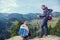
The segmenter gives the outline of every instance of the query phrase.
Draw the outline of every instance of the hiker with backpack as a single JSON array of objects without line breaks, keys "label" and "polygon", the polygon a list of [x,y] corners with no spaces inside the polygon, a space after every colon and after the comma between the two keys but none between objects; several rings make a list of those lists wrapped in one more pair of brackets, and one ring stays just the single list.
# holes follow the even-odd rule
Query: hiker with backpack
[{"label": "hiker with backpack", "polygon": [[38,18],[43,18],[42,24],[41,27],[41,32],[39,36],[41,39],[43,37],[44,33],[44,27],[46,30],[45,35],[47,36],[49,32],[48,27],[48,20],[51,20],[52,18],[52,12],[53,10],[52,9],[48,9],[45,5],[42,5],[41,7],[43,11],[43,16],[42,16],[38,14],[37,15]]},{"label": "hiker with backpack", "polygon": [[27,25],[26,21],[23,21],[21,24],[19,31],[19,35],[24,38],[22,39],[24,40],[28,40],[29,33],[29,29]]}]

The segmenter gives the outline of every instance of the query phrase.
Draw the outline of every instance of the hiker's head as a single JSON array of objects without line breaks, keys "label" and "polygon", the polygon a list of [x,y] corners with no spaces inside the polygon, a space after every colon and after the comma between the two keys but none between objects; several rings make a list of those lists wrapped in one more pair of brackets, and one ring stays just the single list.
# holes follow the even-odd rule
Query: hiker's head
[{"label": "hiker's head", "polygon": [[45,5],[41,5],[41,9],[44,10],[45,10],[46,6]]},{"label": "hiker's head", "polygon": [[22,24],[25,24],[26,26],[26,21],[22,21],[21,25]]}]

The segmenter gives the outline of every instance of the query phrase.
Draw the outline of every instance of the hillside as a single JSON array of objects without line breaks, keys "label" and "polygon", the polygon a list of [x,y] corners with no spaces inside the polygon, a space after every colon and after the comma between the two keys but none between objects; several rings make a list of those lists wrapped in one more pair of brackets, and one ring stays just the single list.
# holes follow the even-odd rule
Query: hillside
[{"label": "hillside", "polygon": [[[27,20],[27,21],[32,21],[30,22],[32,25],[33,26],[35,27],[38,26],[36,25],[37,24],[37,21],[38,20],[36,16],[36,14],[40,14],[41,16],[42,14],[39,13],[28,13],[28,14],[11,13],[11,14],[8,14],[8,13],[0,13],[0,40],[2,39],[5,39],[10,37],[10,31],[12,27],[14,27],[15,26],[14,23],[12,22],[19,21],[19,20]],[[54,12],[53,15],[54,16],[53,20],[49,22],[49,24],[48,25],[50,25],[51,24],[52,26],[54,26],[58,20],[58,19],[60,17],[60,12]],[[41,22],[39,22],[40,20],[38,22],[39,23],[39,27],[40,27],[40,24]],[[37,20],[36,19],[37,19]],[[35,21],[34,21],[35,20]],[[29,22],[28,22],[29,23]]]}]

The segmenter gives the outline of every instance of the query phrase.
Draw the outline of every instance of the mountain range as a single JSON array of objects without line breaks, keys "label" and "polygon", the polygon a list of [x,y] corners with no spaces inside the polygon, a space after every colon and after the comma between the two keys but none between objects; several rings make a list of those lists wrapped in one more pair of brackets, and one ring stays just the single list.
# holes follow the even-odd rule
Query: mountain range
[{"label": "mountain range", "polygon": [[[31,13],[25,14],[13,13],[10,14],[6,13],[0,13],[0,21],[4,20],[4,21],[8,20],[9,21],[22,20],[30,20],[37,19],[36,14],[38,14],[43,15],[40,13]],[[53,14],[52,12],[53,16],[57,18],[58,17],[60,17],[60,12],[53,12]]]}]

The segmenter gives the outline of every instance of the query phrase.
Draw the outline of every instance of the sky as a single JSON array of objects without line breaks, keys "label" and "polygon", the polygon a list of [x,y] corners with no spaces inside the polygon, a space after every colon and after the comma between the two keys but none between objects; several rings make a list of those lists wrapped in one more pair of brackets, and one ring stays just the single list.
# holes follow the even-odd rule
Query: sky
[{"label": "sky", "polygon": [[23,14],[32,13],[42,13],[41,5],[43,4],[47,6],[47,7],[52,9],[57,12],[60,12],[60,0],[0,0],[0,13],[19,13]]}]

